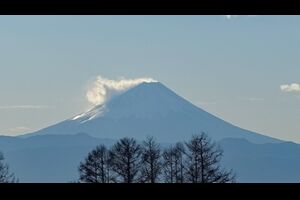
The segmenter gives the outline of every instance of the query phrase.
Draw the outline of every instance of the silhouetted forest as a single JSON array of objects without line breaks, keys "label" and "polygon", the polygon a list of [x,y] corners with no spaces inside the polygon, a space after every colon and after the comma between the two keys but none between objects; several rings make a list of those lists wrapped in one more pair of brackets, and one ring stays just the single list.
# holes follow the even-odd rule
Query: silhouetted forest
[{"label": "silhouetted forest", "polygon": [[9,172],[9,168],[8,164],[4,162],[4,157],[2,153],[0,151],[0,183],[13,183],[17,182],[17,180],[14,175],[14,174]]},{"label": "silhouetted forest", "polygon": [[85,183],[228,183],[235,182],[235,176],[232,171],[223,169],[220,163],[223,152],[219,146],[208,137],[204,132],[193,136],[189,141],[177,143],[162,149],[153,137],[149,137],[140,144],[133,138],[123,138],[116,142],[112,147],[108,148],[104,145],[98,146],[88,154],[84,161],[80,163],[79,170],[80,177],[78,182]]},{"label": "silhouetted forest", "polygon": [[[230,183],[235,182],[235,176],[232,170],[226,170],[222,167],[220,162],[224,151],[204,133],[201,134],[192,136],[188,141],[171,144],[166,147],[162,148],[158,142],[153,137],[149,137],[141,143],[137,142],[134,138],[130,138],[126,137],[119,140],[109,148],[102,144],[93,149],[80,164],[79,169],[79,173],[80,177],[77,183]],[[11,183],[18,182],[13,173],[9,172],[9,166],[5,162],[3,154],[0,152],[0,183]]]}]

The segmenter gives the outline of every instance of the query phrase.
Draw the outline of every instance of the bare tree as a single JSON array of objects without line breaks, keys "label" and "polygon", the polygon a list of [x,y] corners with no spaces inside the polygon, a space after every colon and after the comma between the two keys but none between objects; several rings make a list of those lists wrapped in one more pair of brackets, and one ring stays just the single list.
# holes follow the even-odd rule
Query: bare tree
[{"label": "bare tree", "polygon": [[178,143],[174,146],[169,146],[168,148],[164,150],[163,155],[163,171],[164,181],[167,183],[183,183],[184,181],[184,159],[183,155],[184,151],[184,147],[182,143]]},{"label": "bare tree", "polygon": [[110,173],[110,165],[109,152],[105,146],[104,145],[100,145],[90,152],[84,162],[81,162],[79,167],[80,179],[81,182],[92,183],[108,183],[113,180]]},{"label": "bare tree", "polygon": [[164,182],[167,183],[174,183],[174,174],[173,153],[173,147],[171,146],[167,148],[166,148],[163,153],[162,155],[163,157],[163,170]]},{"label": "bare tree", "polygon": [[153,137],[148,137],[144,142],[143,140],[142,151],[142,159],[141,176],[141,180],[142,182],[146,182],[155,183],[159,181],[159,176],[161,172],[161,164],[162,166],[160,155],[161,157],[161,152],[159,144],[157,143]]},{"label": "bare tree", "polygon": [[185,163],[184,165],[185,159],[184,157],[185,149],[184,145],[180,142],[177,142],[174,148],[174,154],[175,160],[174,158],[175,164],[175,177],[176,183],[184,183],[185,179]]},{"label": "bare tree", "polygon": [[220,183],[235,182],[235,177],[232,172],[221,168],[220,162],[222,157],[223,152],[217,144],[211,141],[205,133],[198,135],[194,135],[188,142],[182,143],[179,142],[166,148],[162,153],[159,145],[153,137],[149,137],[144,141],[142,145],[137,144],[136,140],[132,138],[124,138],[115,143],[109,151],[104,145],[99,146],[89,153],[85,161],[80,163],[79,169],[81,182],[96,183],[108,183],[112,182],[133,183],[137,182],[150,183],[156,183],[160,182],[171,183]]},{"label": "bare tree", "polygon": [[220,165],[220,161],[223,153],[221,149],[215,143],[210,140],[206,134],[202,132],[200,135],[194,135],[189,142],[186,142],[187,152],[186,150],[187,167],[186,174],[186,178],[188,182],[197,183],[219,183],[234,182],[235,178],[231,171],[227,171],[223,169],[221,169]]},{"label": "bare tree", "polygon": [[16,178],[15,178],[14,174],[9,172],[9,167],[7,163],[4,163],[4,157],[2,153],[0,151],[0,183],[12,183],[17,182]]},{"label": "bare tree", "polygon": [[137,144],[136,140],[132,138],[124,138],[119,140],[116,144],[114,144],[110,152],[111,164],[112,169],[115,173],[117,178],[116,181],[120,182],[127,183],[139,182],[141,163],[141,146]]}]

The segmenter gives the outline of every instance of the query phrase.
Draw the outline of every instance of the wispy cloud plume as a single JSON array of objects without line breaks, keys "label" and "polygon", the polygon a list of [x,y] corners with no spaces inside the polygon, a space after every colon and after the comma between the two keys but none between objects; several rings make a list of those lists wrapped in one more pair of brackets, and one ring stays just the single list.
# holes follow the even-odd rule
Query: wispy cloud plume
[{"label": "wispy cloud plume", "polygon": [[281,91],[286,92],[300,92],[300,84],[294,83],[290,84],[285,84],[280,86]]},{"label": "wispy cloud plume", "polygon": [[48,108],[51,106],[41,105],[10,105],[8,106],[0,106],[0,109],[4,110],[5,109],[9,110],[10,109],[43,109]]},{"label": "wispy cloud plume", "polygon": [[101,105],[105,103],[110,97],[116,94],[118,94],[127,90],[141,83],[146,82],[158,82],[151,78],[144,78],[128,79],[122,78],[118,80],[114,80],[105,78],[101,76],[98,76],[96,80],[94,82],[89,88],[86,94],[86,97],[88,101],[94,105]]}]

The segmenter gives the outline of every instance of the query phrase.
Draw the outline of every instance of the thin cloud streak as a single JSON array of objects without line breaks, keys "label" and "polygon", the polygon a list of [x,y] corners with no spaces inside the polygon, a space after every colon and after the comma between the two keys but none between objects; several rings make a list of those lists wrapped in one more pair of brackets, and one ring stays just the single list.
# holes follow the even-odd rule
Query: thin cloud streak
[{"label": "thin cloud streak", "polygon": [[208,102],[204,101],[201,101],[196,103],[201,106],[210,105],[215,105],[218,103],[216,102],[212,102],[206,101]]},{"label": "thin cloud streak", "polygon": [[252,97],[250,97],[243,100],[250,101],[264,101],[264,98]]},{"label": "thin cloud streak", "polygon": [[19,126],[21,127],[16,127],[8,129],[7,131],[11,133],[17,133],[31,130],[32,129],[24,126]]},{"label": "thin cloud streak", "polygon": [[3,110],[19,109],[44,109],[49,108],[52,106],[42,105],[11,105],[9,106],[0,106],[0,109]]}]

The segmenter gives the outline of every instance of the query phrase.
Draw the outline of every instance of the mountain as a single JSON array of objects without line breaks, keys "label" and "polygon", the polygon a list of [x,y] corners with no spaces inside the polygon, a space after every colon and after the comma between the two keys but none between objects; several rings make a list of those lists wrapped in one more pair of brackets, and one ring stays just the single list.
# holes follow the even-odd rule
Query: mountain
[{"label": "mountain", "polygon": [[159,82],[154,82],[150,83],[143,83],[136,86],[120,95],[113,98],[105,104],[97,106],[89,111],[62,122],[43,129],[36,132],[24,135],[23,137],[28,137],[38,135],[63,134],[61,135],[70,134],[85,133],[94,137],[103,138],[118,139],[122,137],[129,136],[141,140],[150,135],[155,137],[159,142],[175,142],[184,140],[193,134],[196,134],[202,131],[206,132],[209,136],[218,141],[225,138],[244,138],[251,142],[260,144],[267,143],[275,143],[280,142],[280,140],[249,131],[235,126],[220,119],[197,107],[175,93]]},{"label": "mountain", "polygon": [[78,179],[78,165],[96,145],[103,144],[110,146],[122,137],[134,137],[140,142],[148,135],[155,136],[162,147],[178,141],[187,140],[191,135],[204,131],[221,146],[224,151],[222,162],[223,166],[228,169],[233,169],[237,176],[237,182],[300,182],[300,145],[292,142],[287,142],[242,129],[224,121],[195,106],[169,89],[159,82],[153,83],[143,83],[113,98],[105,104],[97,106],[89,111],[44,129],[18,137],[0,136],[0,149],[4,154],[12,172],[23,182],[70,182]]},{"label": "mountain", "polygon": [[94,138],[85,134],[76,134],[74,135],[49,135],[37,136],[26,138],[12,137],[0,136],[0,149],[3,153],[5,157],[5,161],[9,164],[10,171],[14,173],[21,183],[26,183],[69,182],[78,180],[78,167],[80,162],[84,160],[89,151],[90,151],[99,144],[105,144],[109,146],[115,142],[114,140]]},{"label": "mountain", "polygon": [[296,143],[290,142],[259,144],[252,143],[244,139],[227,138],[220,141],[220,145],[224,151],[224,154],[222,160],[223,165],[229,169],[233,169],[236,174],[238,182],[251,183],[300,183],[300,145]]},{"label": "mountain", "polygon": [[[113,140],[92,137],[86,134],[81,133],[73,135],[42,135],[25,138],[0,136],[0,149],[3,151],[6,161],[9,165],[11,172],[14,172],[21,182],[35,182],[68,182],[78,180],[79,176],[78,171],[79,164],[96,145],[103,144],[110,146],[117,141]],[[228,169],[233,169],[236,174],[238,182],[300,182],[300,145],[290,142],[286,142],[259,144],[255,144],[244,139],[234,138],[227,138],[219,141],[220,145],[224,151],[224,155],[221,161],[223,166]],[[162,149],[169,144],[161,143]]]}]

